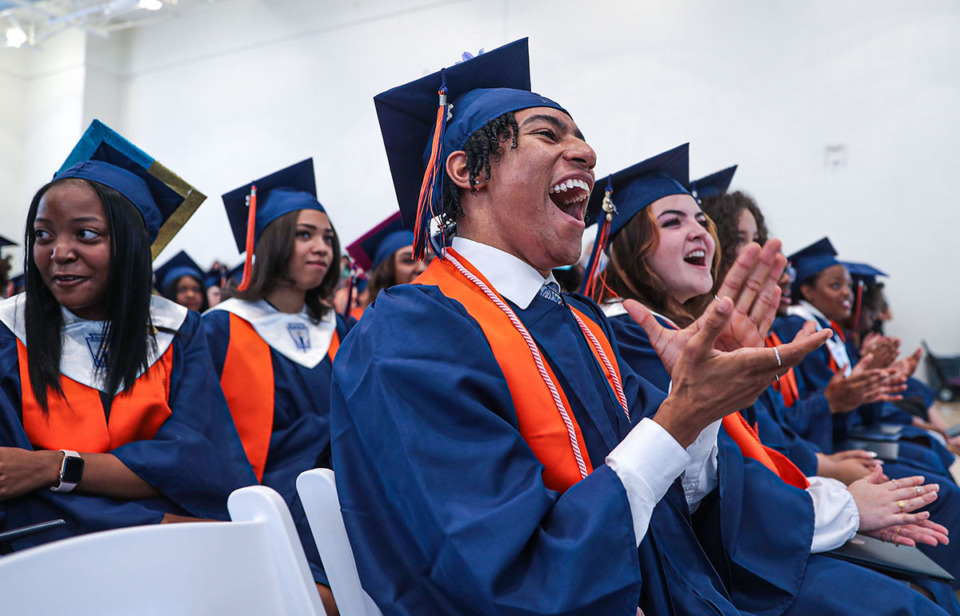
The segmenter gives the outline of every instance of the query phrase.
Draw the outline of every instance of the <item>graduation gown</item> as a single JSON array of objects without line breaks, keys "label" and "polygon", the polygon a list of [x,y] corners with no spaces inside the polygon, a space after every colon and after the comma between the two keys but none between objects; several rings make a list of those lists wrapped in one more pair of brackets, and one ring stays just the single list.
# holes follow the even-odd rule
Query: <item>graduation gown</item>
[{"label": "graduation gown", "polygon": [[[834,447],[843,446],[851,429],[863,425],[868,425],[883,422],[903,424],[900,446],[900,461],[907,462],[928,473],[934,473],[939,477],[951,481],[948,470],[954,458],[940,443],[934,440],[923,430],[909,425],[912,420],[910,415],[888,403],[876,403],[860,407],[849,413],[834,415],[832,441],[824,450],[833,452]],[[807,355],[799,365],[794,368],[797,378],[800,400],[804,399],[813,394],[822,394],[837,369],[838,362],[826,344]],[[773,330],[781,340],[792,340],[807,321],[803,316],[791,315],[786,317],[779,317],[774,321]],[[839,333],[835,333],[834,344],[846,350],[846,345],[840,338]],[[831,324],[814,315],[820,327],[831,327]],[[849,358],[852,363],[856,358]]]},{"label": "graduation gown", "polygon": [[277,490],[287,502],[316,581],[328,584],[314,539],[296,489],[296,480],[300,473],[311,468],[331,468],[329,418],[330,381],[333,358],[347,330],[345,322],[331,310],[320,323],[314,324],[305,312],[295,315],[279,312],[263,300],[258,302],[230,299],[205,312],[202,320],[214,366],[249,457],[262,484]]},{"label": "graduation gown", "polygon": [[[758,461],[743,456],[739,448],[722,429],[718,439],[719,489],[704,499],[693,518],[699,538],[730,591],[735,605],[746,613],[761,614],[848,613],[855,604],[857,613],[926,613],[939,610],[928,601],[884,575],[819,554],[810,554],[813,522],[813,506],[799,496],[803,491],[785,484]],[[750,424],[756,426],[762,442],[789,457],[805,474],[816,475],[818,447],[805,441],[790,430],[774,423],[774,418],[783,413],[782,396],[771,387],[764,391],[753,406],[741,412]],[[671,377],[650,344],[646,332],[628,315],[623,314],[609,318],[623,361],[665,391],[669,386]],[[790,524],[809,530],[807,543],[783,542],[782,534],[799,534]],[[665,327],[676,327],[658,314],[657,321]],[[869,584],[873,596],[864,596],[861,584]],[[953,607],[955,603],[946,592],[943,600]],[[783,601],[784,595],[791,592],[791,600]]]},{"label": "graduation gown", "polygon": [[[149,397],[155,390],[147,380],[152,371],[142,374],[132,392],[114,396],[108,414],[101,401],[111,398],[96,389],[92,366],[96,345],[88,346],[89,341],[67,335],[93,326],[68,314],[61,376],[83,400],[72,404],[88,431],[110,442],[123,428],[117,422],[138,423],[140,437],[100,449],[113,455],[163,495],[150,500],[126,501],[76,492],[58,493],[42,489],[0,503],[0,528],[12,528],[63,517],[68,526],[13,543],[19,549],[47,541],[88,532],[159,522],[166,513],[227,520],[226,499],[234,489],[254,484],[255,476],[246,460],[221,390],[216,384],[205,337],[200,333],[200,316],[162,298],[153,297],[150,317],[158,328],[156,351],[151,354],[151,370],[165,362],[165,401]],[[31,439],[50,437],[26,432],[23,421],[22,376],[26,367],[20,363],[20,353],[30,352],[24,341],[21,303],[26,299],[23,294],[0,303],[0,445],[34,450]],[[92,450],[73,440],[70,436],[60,444],[47,442],[47,448],[73,449],[84,453]]]}]

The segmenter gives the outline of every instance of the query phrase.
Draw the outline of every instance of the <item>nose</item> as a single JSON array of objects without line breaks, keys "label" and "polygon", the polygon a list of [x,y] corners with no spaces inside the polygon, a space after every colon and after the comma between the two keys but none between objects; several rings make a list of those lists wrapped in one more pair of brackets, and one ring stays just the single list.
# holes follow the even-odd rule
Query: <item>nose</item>
[{"label": "nose", "polygon": [[66,263],[70,262],[76,258],[73,245],[69,238],[61,236],[55,239],[51,248],[51,260],[57,263]]},{"label": "nose", "polygon": [[584,140],[571,135],[569,144],[564,154],[566,159],[578,163],[586,169],[591,171],[595,166],[597,161],[596,154],[592,147]]}]

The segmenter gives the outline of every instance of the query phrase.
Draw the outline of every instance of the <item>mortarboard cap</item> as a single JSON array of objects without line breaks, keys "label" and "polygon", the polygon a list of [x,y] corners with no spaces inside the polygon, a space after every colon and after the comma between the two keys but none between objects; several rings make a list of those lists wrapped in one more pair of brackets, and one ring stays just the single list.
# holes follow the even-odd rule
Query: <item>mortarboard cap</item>
[{"label": "mortarboard cap", "polygon": [[414,230],[416,240],[414,246],[415,258],[421,258],[426,243],[430,219],[440,214],[445,160],[449,154],[460,149],[475,132],[503,114],[533,107],[549,107],[564,111],[557,103],[531,92],[527,39],[521,39],[492,51],[468,58],[461,63],[377,95],[374,100],[400,209],[405,226]]},{"label": "mortarboard cap", "polygon": [[248,202],[253,186],[257,191],[257,202],[255,214],[254,243],[258,240],[263,231],[271,222],[288,213],[305,209],[325,211],[317,199],[313,160],[309,158],[223,194],[222,198],[238,250],[242,253],[246,250],[247,228],[249,209]]},{"label": "mortarboard cap", "polygon": [[119,191],[136,207],[143,217],[152,244],[151,251],[155,259],[207,197],[170,170],[98,120],[94,120],[82,136],[57,173],[55,179],[76,177],[97,182]]},{"label": "mortarboard cap", "polygon": [[699,203],[703,199],[722,195],[726,193],[737,169],[737,164],[727,168],[691,182],[691,194]]},{"label": "mortarboard cap", "polygon": [[367,271],[371,271],[376,268],[398,250],[413,244],[413,233],[403,227],[400,213],[396,212],[347,247],[348,254],[354,259],[358,266]]},{"label": "mortarboard cap", "polygon": [[0,236],[0,248],[11,246],[17,246],[17,243],[1,235]]},{"label": "mortarboard cap", "polygon": [[587,294],[592,293],[592,282],[599,273],[601,254],[606,251],[610,239],[620,231],[634,217],[652,203],[664,197],[677,194],[689,194],[689,144],[684,144],[608,176],[605,182],[597,182],[588,204],[587,215],[589,219],[598,218],[597,234],[582,286]]},{"label": "mortarboard cap", "polygon": [[852,278],[856,281],[861,281],[867,284],[877,284],[877,277],[888,277],[888,274],[866,263],[854,262],[839,262],[847,268]]},{"label": "mortarboard cap", "polygon": [[810,278],[831,266],[840,264],[836,257],[837,253],[828,238],[824,237],[816,242],[792,254],[788,259],[797,273],[792,283],[792,289],[794,296],[798,296],[799,287]]},{"label": "mortarboard cap", "polygon": [[163,293],[167,286],[175,282],[184,276],[190,276],[194,278],[204,286],[210,286],[205,284],[205,277],[202,271],[195,261],[189,257],[185,251],[181,251],[169,260],[163,265],[154,269],[157,289]]}]

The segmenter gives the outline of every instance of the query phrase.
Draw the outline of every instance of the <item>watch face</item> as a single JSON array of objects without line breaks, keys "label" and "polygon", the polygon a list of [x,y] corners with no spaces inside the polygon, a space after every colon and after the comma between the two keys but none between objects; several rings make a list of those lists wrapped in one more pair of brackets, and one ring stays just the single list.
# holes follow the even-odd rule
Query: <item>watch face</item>
[{"label": "watch face", "polygon": [[76,484],[80,482],[83,476],[84,462],[82,458],[77,457],[67,456],[64,460],[61,473],[61,481],[64,483]]}]

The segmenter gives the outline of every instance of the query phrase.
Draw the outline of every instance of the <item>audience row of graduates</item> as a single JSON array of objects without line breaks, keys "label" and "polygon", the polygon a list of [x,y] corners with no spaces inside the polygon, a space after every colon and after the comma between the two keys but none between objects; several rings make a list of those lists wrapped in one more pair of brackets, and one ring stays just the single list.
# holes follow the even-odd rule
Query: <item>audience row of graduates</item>
[{"label": "audience row of graduates", "polygon": [[[506,65],[525,65],[526,46],[513,45],[446,70],[462,76],[458,113],[440,135],[402,127],[422,140],[441,139],[441,153],[475,158],[459,184],[448,174],[442,207],[461,224],[455,238],[440,236],[442,257],[423,272],[424,212],[397,188],[406,222],[392,215],[349,248],[361,268],[370,271],[367,288],[343,274],[339,241],[329,214],[317,199],[312,161],[303,161],[223,195],[237,247],[248,255],[224,302],[206,296],[204,275],[189,259],[177,258],[156,272],[157,284],[170,301],[151,294],[151,262],[197,205],[181,180],[100,122],[95,121],[54,178],[34,195],[25,227],[25,292],[0,304],[0,529],[63,517],[67,528],[17,543],[17,549],[64,536],[135,524],[226,518],[226,495],[256,481],[275,488],[287,500],[328,612],[336,609],[294,485],[298,473],[317,466],[335,467],[362,580],[387,613],[605,613],[639,606],[649,613],[701,613],[707,604],[720,613],[960,613],[950,588],[915,579],[938,604],[878,573],[820,555],[862,532],[899,544],[918,545],[947,570],[960,575],[959,555],[946,536],[958,525],[958,488],[946,470],[954,458],[928,388],[910,378],[919,355],[897,360],[897,341],[862,331],[868,304],[852,290],[850,275],[879,272],[842,264],[827,239],[784,259],[756,204],[741,193],[726,194],[733,169],[691,183],[685,144],[591,184],[595,157],[563,108],[503,76],[496,89],[473,89]],[[575,170],[550,187],[550,203],[582,224],[584,211],[600,222],[581,294],[553,295],[551,266],[534,285],[506,255],[503,243],[472,223],[472,195],[485,197],[512,156],[528,156],[531,138]],[[743,377],[741,391],[691,392],[685,348],[709,335],[766,368]],[[650,421],[679,396],[720,407],[681,444]],[[859,428],[882,423],[900,425],[900,457],[882,464],[868,452],[847,446]],[[516,351],[542,357],[540,374],[566,394],[517,393],[527,366],[507,367]],[[412,155],[385,134],[397,186],[428,170]],[[528,332],[527,342],[508,336],[495,343],[489,332],[507,326]],[[515,317],[506,326],[488,312],[494,297]],[[517,213],[518,222],[499,222],[498,233],[536,228]],[[638,460],[659,457],[666,470],[655,479]],[[435,97],[437,75],[408,86]],[[543,403],[566,419],[559,433],[553,417],[538,419]],[[708,324],[737,313],[729,332]],[[337,289],[344,289],[341,312],[332,307]],[[767,349],[762,339],[779,309]],[[921,403],[894,406],[908,393]]]}]

